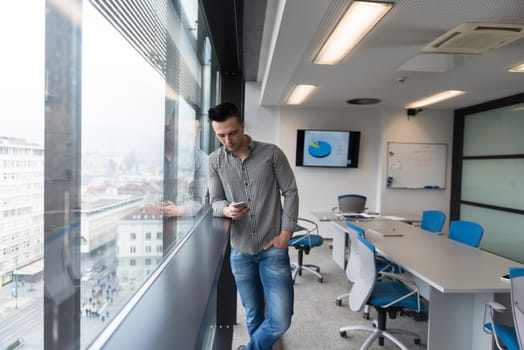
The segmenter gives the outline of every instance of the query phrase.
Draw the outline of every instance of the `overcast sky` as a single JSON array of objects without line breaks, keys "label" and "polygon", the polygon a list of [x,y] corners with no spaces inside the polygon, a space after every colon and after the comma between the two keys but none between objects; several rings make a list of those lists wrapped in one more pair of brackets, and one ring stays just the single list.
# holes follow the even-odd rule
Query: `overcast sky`
[{"label": "overcast sky", "polygon": [[[133,151],[140,157],[152,158],[158,161],[162,159],[164,120],[164,80],[86,0],[83,8],[82,107],[82,148],[84,153],[97,152],[123,155]],[[40,0],[4,1],[0,13],[0,37],[3,49],[0,58],[0,136],[20,137],[43,145],[44,127],[44,97],[45,93],[44,66],[45,2]]]}]

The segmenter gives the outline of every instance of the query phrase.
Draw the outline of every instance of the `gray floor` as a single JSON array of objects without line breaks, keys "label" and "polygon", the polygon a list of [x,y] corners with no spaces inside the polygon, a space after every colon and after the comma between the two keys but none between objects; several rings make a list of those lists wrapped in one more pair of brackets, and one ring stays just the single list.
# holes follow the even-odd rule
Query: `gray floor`
[{"label": "gray floor", "polygon": [[[361,313],[352,312],[347,305],[347,300],[344,300],[342,306],[337,306],[335,302],[337,296],[349,290],[349,285],[342,270],[331,259],[330,241],[325,241],[323,245],[312,250],[310,254],[304,256],[304,262],[319,265],[324,278],[324,283],[319,283],[315,276],[307,272],[297,278],[295,286],[295,311],[291,327],[282,338],[280,344],[275,344],[273,350],[281,349],[290,350],[300,349],[305,350],[339,350],[345,350],[358,349],[370,333],[362,331],[353,332],[346,338],[339,337],[339,327],[355,324],[371,325],[371,320],[364,320]],[[407,329],[418,333],[421,338],[421,345],[414,345],[413,338],[405,335],[396,335],[409,349],[425,349],[427,333],[427,322],[417,321],[407,316],[400,316],[395,319],[387,319],[387,327]],[[233,346],[234,350],[241,344],[246,344],[249,339],[246,329],[244,318],[244,311],[239,299],[238,306],[238,325],[234,327]],[[386,338],[384,348],[375,343],[370,349],[399,349]],[[296,250],[290,249],[291,260],[296,261],[297,256]],[[376,313],[372,309],[371,318],[375,317]]]}]

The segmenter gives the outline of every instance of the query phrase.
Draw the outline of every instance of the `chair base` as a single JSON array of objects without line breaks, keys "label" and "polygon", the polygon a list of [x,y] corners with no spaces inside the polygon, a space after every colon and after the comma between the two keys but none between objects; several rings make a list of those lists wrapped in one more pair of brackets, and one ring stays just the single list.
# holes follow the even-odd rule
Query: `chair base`
[{"label": "chair base", "polygon": [[340,336],[346,338],[348,335],[348,331],[367,331],[372,333],[365,341],[359,349],[362,350],[369,349],[375,340],[376,340],[380,337],[386,337],[401,349],[404,350],[409,350],[400,340],[395,337],[388,331],[381,330],[370,326],[359,325],[357,326],[348,326],[340,328],[339,333],[340,331]]},{"label": "chair base", "polygon": [[300,265],[296,263],[292,262],[291,266],[293,270],[292,275],[293,282],[295,282],[296,278],[297,275],[301,275],[302,271],[307,271],[312,273],[316,276],[317,276],[319,282],[322,283],[323,281],[323,277],[320,273],[320,269],[318,266],[310,264],[304,264]]},{"label": "chair base", "polygon": [[[339,295],[336,299],[336,304],[337,306],[341,306],[342,304],[342,300],[344,299],[348,299],[349,301],[349,296],[350,292]],[[367,320],[369,319],[370,311],[370,306],[365,304],[363,314],[363,318]]]},{"label": "chair base", "polygon": [[336,300],[336,304],[337,306],[341,306],[342,305],[342,301],[343,299],[347,299],[349,298],[349,294],[351,293],[348,292],[343,294],[342,294],[337,297]]},{"label": "chair base", "polygon": [[416,344],[420,344],[420,337],[417,333],[407,330],[403,329],[391,328],[387,328],[387,331],[392,334],[406,334],[411,336],[414,337],[414,343]]}]

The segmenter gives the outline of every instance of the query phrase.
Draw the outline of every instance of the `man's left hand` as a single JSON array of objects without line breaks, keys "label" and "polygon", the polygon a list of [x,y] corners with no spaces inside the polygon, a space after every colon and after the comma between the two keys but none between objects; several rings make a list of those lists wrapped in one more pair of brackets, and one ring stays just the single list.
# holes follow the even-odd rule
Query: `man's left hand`
[{"label": "man's left hand", "polygon": [[272,247],[280,248],[283,249],[288,247],[289,240],[291,237],[293,233],[287,230],[282,230],[279,235],[273,238],[269,243],[264,246],[264,250],[266,250]]}]

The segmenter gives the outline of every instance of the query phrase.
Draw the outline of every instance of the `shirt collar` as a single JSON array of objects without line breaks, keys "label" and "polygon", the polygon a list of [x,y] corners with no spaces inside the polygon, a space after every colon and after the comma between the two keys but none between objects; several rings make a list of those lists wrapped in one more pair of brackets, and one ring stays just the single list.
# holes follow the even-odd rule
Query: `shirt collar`
[{"label": "shirt collar", "polygon": [[[253,140],[249,135],[245,134],[245,135],[248,139],[248,154],[252,152],[256,147],[256,141]],[[227,154],[232,155],[234,156],[235,155],[224,147],[223,149]]]},{"label": "shirt collar", "polygon": [[256,147],[256,143],[249,135],[245,134],[245,135],[248,139],[248,149],[249,151],[253,151],[255,148]]}]

